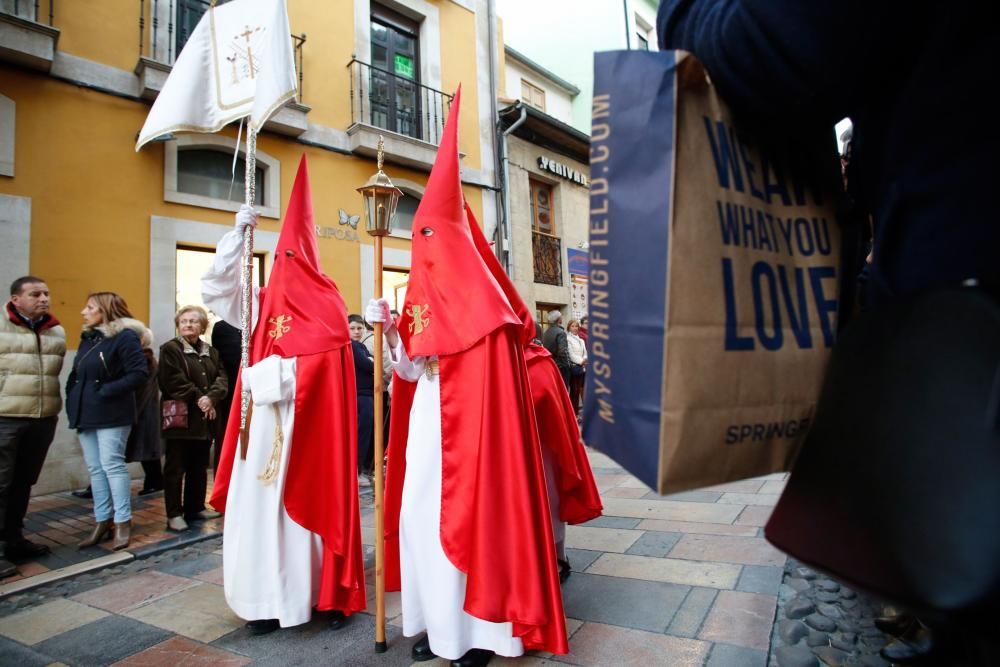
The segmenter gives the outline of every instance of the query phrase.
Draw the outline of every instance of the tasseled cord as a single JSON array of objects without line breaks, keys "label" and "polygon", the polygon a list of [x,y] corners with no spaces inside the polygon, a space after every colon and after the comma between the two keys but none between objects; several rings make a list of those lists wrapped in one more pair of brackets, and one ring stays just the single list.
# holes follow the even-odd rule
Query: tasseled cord
[{"label": "tasseled cord", "polygon": [[271,454],[262,472],[258,477],[264,486],[273,483],[277,478],[282,455],[283,439],[283,433],[280,413],[276,405],[271,405],[274,412],[275,424],[274,437]]}]

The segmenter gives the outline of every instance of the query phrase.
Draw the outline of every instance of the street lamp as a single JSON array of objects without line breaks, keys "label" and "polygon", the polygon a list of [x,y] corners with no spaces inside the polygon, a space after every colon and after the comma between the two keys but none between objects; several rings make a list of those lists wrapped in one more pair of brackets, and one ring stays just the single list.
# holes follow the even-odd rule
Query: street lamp
[{"label": "street lamp", "polygon": [[[382,366],[383,324],[377,321],[374,325],[374,454],[374,497],[376,528],[375,546],[376,550],[376,624],[375,651],[380,654],[387,650],[385,635],[384,571],[383,448],[383,371]],[[403,195],[402,191],[395,187],[383,170],[384,140],[380,134],[378,143],[377,162],[378,170],[365,185],[356,190],[363,196],[367,233],[373,237],[375,265],[374,276],[374,297],[379,300],[382,296],[382,239],[391,232],[391,226],[399,199]]]}]

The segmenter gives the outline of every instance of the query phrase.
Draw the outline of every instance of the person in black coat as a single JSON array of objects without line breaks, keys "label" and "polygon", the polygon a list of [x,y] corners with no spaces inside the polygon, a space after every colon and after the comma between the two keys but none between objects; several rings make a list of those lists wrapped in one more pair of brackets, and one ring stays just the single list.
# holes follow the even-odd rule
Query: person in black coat
[{"label": "person in black coat", "polygon": [[228,390],[225,398],[216,405],[217,415],[216,422],[217,426],[213,462],[213,470],[218,469],[219,457],[231,407],[233,401],[237,377],[240,369],[242,346],[241,339],[242,333],[240,329],[222,320],[217,320],[212,327],[211,344],[219,353],[228,382]]},{"label": "person in black coat", "polygon": [[149,372],[139,339],[146,326],[132,318],[124,298],[113,292],[90,293],[82,313],[85,322],[80,343],[66,389],[66,407],[70,427],[77,430],[90,476],[96,525],[91,535],[78,545],[83,548],[95,545],[114,531],[113,550],[126,548],[130,540],[131,518],[130,477],[125,461],[125,450],[128,436],[137,419],[135,392],[147,380]]},{"label": "person in black coat", "polygon": [[370,482],[365,475],[373,466],[374,426],[374,360],[365,346],[361,341],[367,331],[361,315],[351,314],[348,318],[356,378],[357,396],[359,486],[370,486]]},{"label": "person in black coat", "polygon": [[139,462],[145,474],[143,487],[137,495],[142,496],[161,491],[164,486],[161,460],[163,453],[160,426],[160,395],[157,374],[157,364],[152,347],[153,343],[153,333],[148,329],[144,329],[141,340],[149,374],[149,378],[135,393],[138,417],[128,439],[125,456],[126,462]]}]

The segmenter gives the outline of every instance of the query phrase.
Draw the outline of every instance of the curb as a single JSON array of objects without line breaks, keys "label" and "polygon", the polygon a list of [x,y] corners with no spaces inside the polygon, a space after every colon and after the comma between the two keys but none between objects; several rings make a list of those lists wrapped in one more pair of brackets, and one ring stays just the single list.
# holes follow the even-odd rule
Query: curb
[{"label": "curb", "polygon": [[202,533],[196,533],[189,536],[181,535],[165,544],[161,542],[136,549],[121,551],[71,565],[0,586],[0,600],[15,594],[25,592],[46,585],[86,573],[150,557],[164,552],[202,542],[222,535],[221,530]]}]

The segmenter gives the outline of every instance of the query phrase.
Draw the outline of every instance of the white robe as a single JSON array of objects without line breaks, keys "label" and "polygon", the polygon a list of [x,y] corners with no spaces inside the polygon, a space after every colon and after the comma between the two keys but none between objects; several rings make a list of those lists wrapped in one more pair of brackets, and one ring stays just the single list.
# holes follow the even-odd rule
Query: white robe
[{"label": "white robe", "polygon": [[[246,460],[242,460],[236,446],[226,506],[223,540],[224,589],[227,602],[237,615],[247,620],[278,619],[282,628],[308,622],[318,598],[322,561],[322,539],[293,521],[286,512],[283,501],[284,487],[294,428],[294,400],[296,388],[296,359],[273,355],[248,368],[243,377],[252,394],[254,405]],[[202,278],[203,301],[212,311],[235,326],[239,325],[239,260],[243,242],[236,231],[227,234],[219,243],[213,268]],[[277,479],[265,485],[258,479],[271,455],[276,423],[280,418],[283,442]],[[252,322],[256,324],[258,309],[258,295],[255,289]]]},{"label": "white robe", "polygon": [[489,622],[472,616],[463,610],[467,577],[447,559],[440,540],[441,489],[442,481],[441,414],[439,377],[425,374],[425,357],[409,360],[400,342],[392,352],[394,368],[401,379],[417,383],[410,413],[405,472],[400,513],[400,556],[403,635],[414,636],[426,630],[432,651],[439,657],[456,660],[472,648],[489,649],[502,656],[515,657],[523,654],[522,640],[512,636],[512,624]]}]

